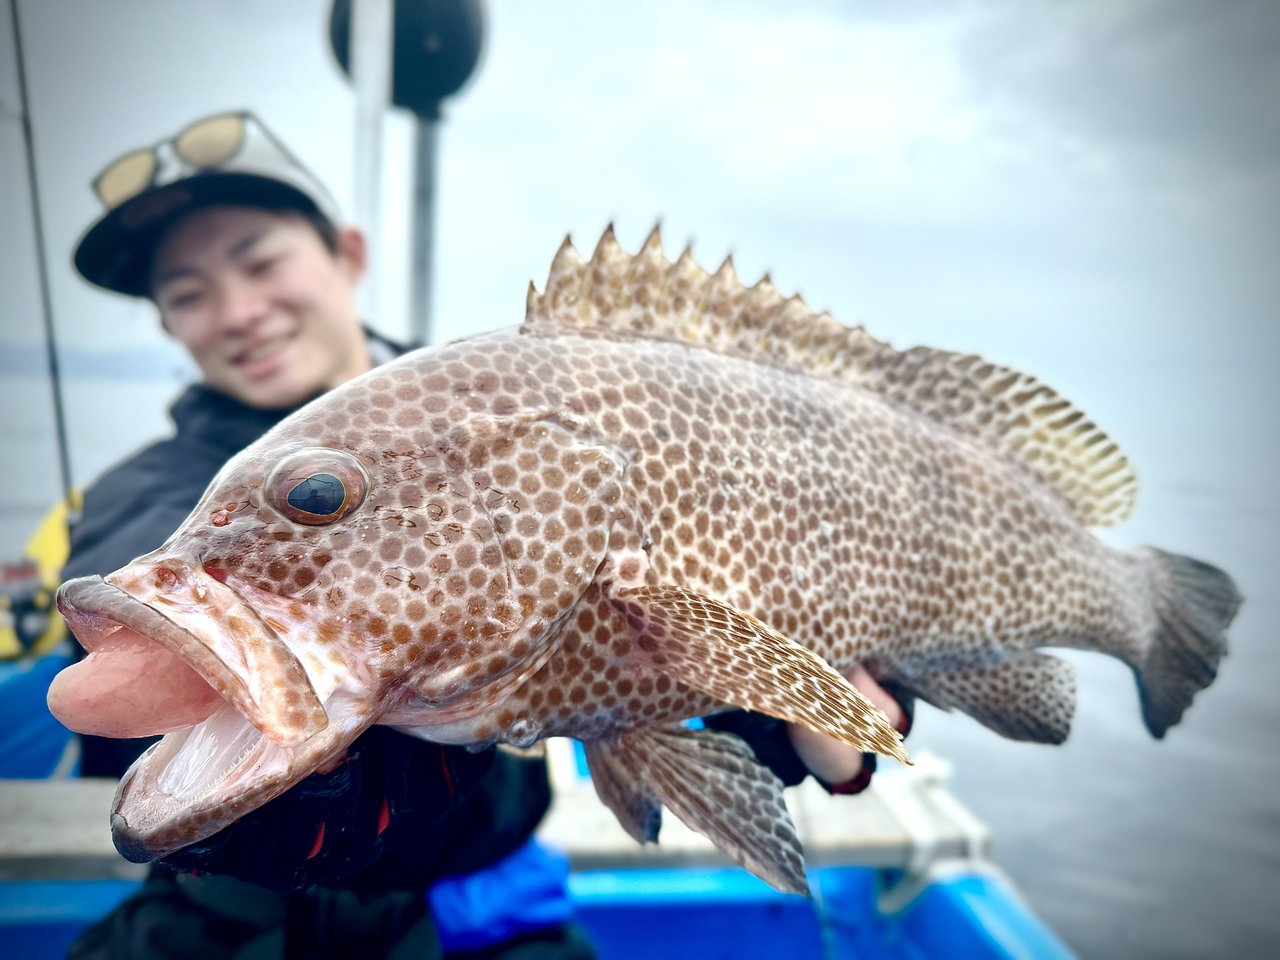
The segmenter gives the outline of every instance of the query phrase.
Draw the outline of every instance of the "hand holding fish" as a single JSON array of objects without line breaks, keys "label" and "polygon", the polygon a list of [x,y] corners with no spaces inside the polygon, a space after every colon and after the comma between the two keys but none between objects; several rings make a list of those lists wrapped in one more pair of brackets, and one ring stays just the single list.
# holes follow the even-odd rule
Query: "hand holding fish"
[{"label": "hand holding fish", "polygon": [[[844,742],[813,730],[800,724],[788,724],[787,731],[790,743],[800,759],[814,776],[827,784],[835,785],[848,783],[864,771],[866,754]],[[861,663],[844,673],[847,680],[873,704],[883,712],[894,728],[902,731],[906,714],[898,700],[876,681]]]},{"label": "hand holding fish", "polygon": [[[482,746],[565,734],[583,740],[596,792],[637,840],[656,841],[663,805],[781,890],[806,891],[803,856],[777,780],[736,736],[680,722],[737,706],[805,727],[851,748],[906,759],[893,721],[840,673],[857,668],[945,709],[960,708],[1005,737],[1057,744],[1067,736],[1076,701],[1072,666],[1040,648],[1066,645],[1111,654],[1134,669],[1147,729],[1162,737],[1215,675],[1240,598],[1228,575],[1201,562],[1151,548],[1113,549],[1088,531],[1128,515],[1137,484],[1125,456],[1090,419],[1037,379],[974,357],[920,347],[902,352],[777,293],[767,280],[744,287],[728,262],[709,276],[686,254],[669,263],[656,230],[636,256],[626,255],[608,230],[588,262],[566,240],[519,328],[416,352],[350,381],[295,412],[225,466],[186,523],[160,548],[107,577],[68,581],[58,604],[83,645],[104,654],[51,695],[51,708],[75,730],[117,711],[92,696],[93,674],[112,664],[111,636],[144,637],[175,655],[174,683],[217,691],[206,717],[151,715],[149,722],[180,726],[140,758],[121,783],[111,821],[118,849],[134,860],[154,859],[214,833],[333,761],[371,724],[385,723],[438,743]],[[799,749],[827,748],[800,733]]]}]

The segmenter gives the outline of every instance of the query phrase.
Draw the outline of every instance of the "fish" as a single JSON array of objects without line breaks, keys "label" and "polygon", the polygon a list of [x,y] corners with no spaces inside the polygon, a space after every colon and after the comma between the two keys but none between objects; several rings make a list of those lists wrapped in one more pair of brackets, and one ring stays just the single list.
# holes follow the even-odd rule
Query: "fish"
[{"label": "fish", "polygon": [[973,355],[922,347],[900,350],[776,290],[767,275],[748,287],[728,260],[707,273],[688,250],[668,260],[657,227],[634,256],[623,250],[610,226],[587,259],[565,238],[541,293],[531,284],[521,325],[409,353],[323,394],[225,464],[187,520],[162,546],[107,576],[70,580],[58,590],[58,607],[90,656],[55,679],[49,706],[70,728],[118,736],[165,733],[121,779],[110,819],[115,845],[129,860],[150,861],[211,835],[341,757],[362,731],[381,723],[441,744],[529,746],[554,735],[581,740],[597,795],[638,842],[656,841],[664,807],[778,890],[805,893],[804,856],[778,780],[737,736],[687,722],[731,708],[752,710],[824,733],[854,747],[909,762],[898,731],[843,675],[855,665],[944,710],[961,710],[1004,737],[1056,745],[1068,736],[1077,697],[1072,665],[1045,648],[1077,648],[1115,656],[1134,671],[1145,727],[1161,738],[1216,676],[1241,594],[1217,566],[1151,547],[1113,548],[1092,531],[1125,520],[1136,497],[1136,476],[1124,453],[1081,410],[1036,378]]}]

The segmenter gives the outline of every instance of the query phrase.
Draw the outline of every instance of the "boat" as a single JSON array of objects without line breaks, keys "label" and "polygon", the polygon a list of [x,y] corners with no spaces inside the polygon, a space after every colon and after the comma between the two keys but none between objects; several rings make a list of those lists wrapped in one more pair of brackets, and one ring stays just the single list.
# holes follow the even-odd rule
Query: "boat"
[{"label": "boat", "polygon": [[[668,814],[659,844],[641,846],[632,841],[594,794],[579,744],[553,739],[546,746],[554,791],[553,806],[538,835],[547,846],[565,851],[572,867],[569,883],[578,919],[591,935],[602,960],[754,958],[878,958],[900,960],[935,958],[1069,958],[1072,950],[1033,911],[990,857],[992,832],[949,791],[946,760],[924,753],[913,766],[881,770],[868,790],[858,796],[829,796],[810,780],[788,791],[788,801],[806,850],[812,898],[783,894],[729,861],[715,846]],[[129,895],[139,884],[145,868],[122,859],[111,844],[107,814],[116,787],[113,781],[76,776],[76,740],[51,716],[44,702],[49,679],[71,659],[65,646],[48,654],[0,663],[0,941],[4,955],[35,960],[64,956],[68,945],[84,928]]]}]

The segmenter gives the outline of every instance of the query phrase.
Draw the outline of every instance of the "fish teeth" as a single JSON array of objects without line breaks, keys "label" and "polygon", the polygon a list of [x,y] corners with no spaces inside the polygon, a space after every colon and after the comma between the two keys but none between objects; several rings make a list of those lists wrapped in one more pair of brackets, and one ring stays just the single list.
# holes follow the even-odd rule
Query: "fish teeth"
[{"label": "fish teeth", "polygon": [[[226,706],[205,721],[187,731],[183,742],[175,755],[165,766],[157,781],[157,789],[177,799],[186,799],[219,780],[243,761],[261,740],[261,733],[241,717],[233,707]],[[234,724],[229,734],[227,730],[228,722]]]}]

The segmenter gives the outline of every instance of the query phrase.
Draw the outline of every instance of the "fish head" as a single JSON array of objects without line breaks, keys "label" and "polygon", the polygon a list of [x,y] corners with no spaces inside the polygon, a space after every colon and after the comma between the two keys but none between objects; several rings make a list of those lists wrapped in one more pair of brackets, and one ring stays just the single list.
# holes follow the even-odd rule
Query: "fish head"
[{"label": "fish head", "polygon": [[183,525],[161,547],[106,577],[68,581],[58,600],[72,630],[90,652],[130,636],[157,645],[180,660],[187,679],[172,677],[175,688],[211,688],[217,695],[208,715],[171,730],[143,755],[122,781],[112,821],[116,845],[129,859],[150,860],[208,836],[315,771],[337,763],[361,732],[374,722],[450,723],[486,710],[547,661],[559,628],[602,564],[620,492],[621,461],[547,416],[479,416],[400,434],[322,429],[330,394],[306,408],[227,463]]}]

